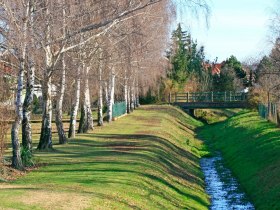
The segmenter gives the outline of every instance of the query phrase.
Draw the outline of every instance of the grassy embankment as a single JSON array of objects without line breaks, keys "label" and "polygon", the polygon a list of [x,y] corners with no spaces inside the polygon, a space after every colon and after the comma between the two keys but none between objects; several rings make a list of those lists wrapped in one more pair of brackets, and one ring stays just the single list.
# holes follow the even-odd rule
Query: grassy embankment
[{"label": "grassy embankment", "polygon": [[280,130],[275,125],[260,118],[256,112],[243,112],[222,122],[204,127],[199,134],[200,138],[206,141],[211,149],[221,151],[226,163],[232,170],[238,179],[244,189],[248,194],[255,205],[256,209],[266,209],[264,210],[280,209]]},{"label": "grassy embankment", "polygon": [[47,165],[31,172],[15,181],[0,184],[0,207],[12,209],[140,209],[207,209],[210,201],[204,190],[203,176],[199,166],[199,158],[202,154],[203,144],[194,137],[194,130],[203,124],[188,116],[180,110],[167,106],[146,106],[129,115],[101,128],[97,128],[90,134],[78,135],[76,139],[72,139],[68,145],[54,145],[55,151],[51,152],[35,152],[41,163],[46,163]]}]

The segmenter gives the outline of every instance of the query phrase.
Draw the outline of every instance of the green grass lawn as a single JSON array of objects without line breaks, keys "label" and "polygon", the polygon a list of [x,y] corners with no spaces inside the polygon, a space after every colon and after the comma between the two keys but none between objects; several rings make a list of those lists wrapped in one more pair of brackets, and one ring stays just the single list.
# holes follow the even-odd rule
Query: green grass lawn
[{"label": "green grass lawn", "polygon": [[204,127],[200,132],[200,137],[206,141],[212,149],[221,151],[226,163],[237,177],[241,184],[252,200],[256,208],[256,209],[273,210],[280,209],[280,130],[275,125],[260,118],[256,112],[243,111],[244,112],[230,118],[226,121]]},{"label": "green grass lawn", "polygon": [[[78,135],[76,139],[71,139],[68,145],[54,145],[55,150],[51,152],[35,152],[36,158],[47,165],[41,167],[12,182],[0,183],[0,208],[7,209],[200,209],[207,209],[209,205],[209,199],[204,190],[203,174],[200,169],[199,162],[200,156],[203,152],[203,143],[195,138],[194,130],[202,124],[175,108],[168,106],[144,106],[133,113],[103,127],[99,127],[89,134]],[[54,143],[58,142],[55,137]]]}]

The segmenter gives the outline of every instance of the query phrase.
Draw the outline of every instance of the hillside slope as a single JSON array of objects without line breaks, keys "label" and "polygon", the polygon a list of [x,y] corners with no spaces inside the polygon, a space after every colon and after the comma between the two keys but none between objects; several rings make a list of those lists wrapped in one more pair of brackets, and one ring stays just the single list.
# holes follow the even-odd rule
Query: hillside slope
[{"label": "hillside slope", "polygon": [[266,121],[260,118],[256,112],[243,112],[223,122],[207,126],[201,130],[199,135],[201,139],[203,139],[215,150],[221,151],[225,161],[239,180],[241,184],[252,200],[255,205],[256,209],[280,209],[280,129],[273,124]]},{"label": "hillside slope", "polygon": [[0,184],[0,208],[21,209],[144,209],[206,209],[209,205],[209,200],[204,190],[203,176],[199,166],[200,148],[202,148],[202,142],[194,138],[194,131],[201,123],[193,119],[178,109],[168,106],[145,106],[133,113],[101,128],[97,128],[91,133],[78,136],[67,145],[55,145],[55,151],[50,153],[36,152],[36,155],[45,166],[33,171],[13,182]]}]

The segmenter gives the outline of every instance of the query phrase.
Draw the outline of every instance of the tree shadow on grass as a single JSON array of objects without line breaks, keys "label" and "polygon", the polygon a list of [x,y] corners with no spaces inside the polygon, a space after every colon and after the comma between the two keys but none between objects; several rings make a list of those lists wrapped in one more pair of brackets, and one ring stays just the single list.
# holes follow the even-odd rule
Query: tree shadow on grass
[{"label": "tree shadow on grass", "polygon": [[[186,203],[174,196],[168,194],[169,191],[175,192],[182,197],[193,200],[203,206],[207,207],[207,202],[194,193],[190,193],[190,189],[198,191],[202,191],[203,187],[203,182],[198,164],[198,158],[191,153],[173,144],[167,140],[158,136],[146,135],[90,134],[94,140],[88,140],[84,139],[71,141],[69,146],[56,149],[51,158],[57,159],[41,172],[49,174],[60,172],[65,174],[58,177],[68,177],[74,174],[76,178],[70,178],[69,182],[74,182],[83,184],[96,182],[105,184],[114,183],[118,183],[123,184],[122,181],[118,181],[118,177],[123,177],[123,174],[129,175],[126,182],[131,183],[129,177],[142,177],[146,180],[150,180],[149,185],[154,187],[149,188],[149,192],[170,201],[175,200],[172,205],[182,208],[186,208]],[[164,186],[164,188],[169,189],[167,193],[157,186]],[[139,182],[136,187],[143,187],[140,180],[135,182]],[[77,162],[68,161],[61,157],[73,160],[80,160]],[[102,180],[102,176],[108,176],[108,180]],[[100,177],[92,178],[97,172]],[[84,177],[85,173],[89,177]]]}]

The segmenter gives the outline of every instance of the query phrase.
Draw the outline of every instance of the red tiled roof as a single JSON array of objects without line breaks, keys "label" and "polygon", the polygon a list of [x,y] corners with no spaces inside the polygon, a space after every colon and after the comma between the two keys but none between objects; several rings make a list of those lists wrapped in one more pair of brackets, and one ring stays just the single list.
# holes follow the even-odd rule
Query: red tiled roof
[{"label": "red tiled roof", "polygon": [[205,69],[211,69],[212,76],[213,75],[222,73],[221,72],[221,70],[224,64],[225,63],[215,64],[204,63],[203,66]]},{"label": "red tiled roof", "polygon": [[212,69],[212,75],[219,74],[221,73],[221,69],[223,64],[213,64]]}]

